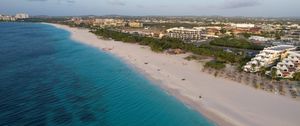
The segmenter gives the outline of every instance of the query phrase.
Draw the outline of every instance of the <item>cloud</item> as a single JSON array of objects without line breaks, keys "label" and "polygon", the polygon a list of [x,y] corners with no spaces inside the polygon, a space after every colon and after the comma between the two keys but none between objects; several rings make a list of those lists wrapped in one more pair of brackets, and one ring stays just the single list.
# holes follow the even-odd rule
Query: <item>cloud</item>
[{"label": "cloud", "polygon": [[225,1],[221,6],[222,9],[234,9],[238,8],[251,7],[260,5],[260,2],[257,0],[225,0]]},{"label": "cloud", "polygon": [[137,8],[145,8],[145,6],[140,4],[136,5]]},{"label": "cloud", "polygon": [[27,0],[30,1],[34,1],[32,2],[37,1],[48,1],[46,0]]},{"label": "cloud", "polygon": [[[62,2],[71,3],[75,3],[75,0],[56,0],[60,3]],[[49,0],[29,0],[27,1],[36,2],[44,2]]]},{"label": "cloud", "polygon": [[127,3],[121,0],[107,0],[108,4],[112,5],[121,6],[125,6],[126,4]]},{"label": "cloud", "polygon": [[67,3],[75,3],[75,0],[66,0]]}]

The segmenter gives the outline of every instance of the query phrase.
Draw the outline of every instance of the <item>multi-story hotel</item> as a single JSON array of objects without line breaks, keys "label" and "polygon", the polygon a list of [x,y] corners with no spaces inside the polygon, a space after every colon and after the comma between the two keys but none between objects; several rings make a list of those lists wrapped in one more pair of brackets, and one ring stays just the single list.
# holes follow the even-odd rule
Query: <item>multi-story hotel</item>
[{"label": "multi-story hotel", "polygon": [[203,39],[205,33],[205,29],[207,28],[201,27],[195,27],[191,29],[186,28],[182,27],[176,27],[174,28],[168,29],[167,32],[168,36],[172,38],[176,38],[184,40],[199,40]]},{"label": "multi-story hotel", "polygon": [[0,21],[15,21],[17,19],[14,17],[10,16],[0,15]]},{"label": "multi-story hotel", "polygon": [[283,56],[284,58],[287,54],[287,52],[291,51],[296,49],[296,47],[291,45],[280,45],[278,46],[268,47],[261,51],[260,52],[260,53],[253,58],[252,58],[250,62],[249,62],[243,67],[244,71],[249,72],[256,73],[254,72],[258,72],[262,69],[260,68],[266,67],[264,68],[270,67],[276,65],[276,61],[280,61]]},{"label": "multi-story hotel", "polygon": [[29,18],[29,15],[25,13],[20,13],[16,14],[15,18],[18,19],[24,19]]},{"label": "multi-story hotel", "polygon": [[143,23],[142,23],[138,21],[129,21],[128,24],[129,27],[138,28],[142,28],[143,27]]},{"label": "multi-story hotel", "polygon": [[231,27],[240,28],[254,28],[255,26],[255,24],[237,24],[233,23],[229,25],[231,25]]},{"label": "multi-story hotel", "polygon": [[109,27],[123,27],[127,24],[126,23],[124,20],[120,19],[95,19],[94,23],[92,24],[95,26],[99,26],[104,27],[108,26]]},{"label": "multi-story hotel", "polygon": [[276,39],[274,38],[268,38],[260,36],[252,36],[248,38],[250,39],[248,40],[257,41],[264,42],[268,41],[272,41]]}]

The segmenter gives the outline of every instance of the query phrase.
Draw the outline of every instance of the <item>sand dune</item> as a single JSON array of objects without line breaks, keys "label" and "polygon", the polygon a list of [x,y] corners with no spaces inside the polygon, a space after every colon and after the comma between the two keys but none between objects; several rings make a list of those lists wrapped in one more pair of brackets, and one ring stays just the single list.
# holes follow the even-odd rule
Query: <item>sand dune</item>
[{"label": "sand dune", "polygon": [[[139,45],[98,39],[95,35],[84,29],[71,28],[63,25],[51,24],[56,27],[64,29],[71,32],[71,37],[76,41],[96,47],[100,49],[107,48],[113,48],[107,51],[119,57],[129,64],[137,68],[144,73],[150,78],[161,81],[157,84],[188,105],[196,109],[219,125],[255,126],[300,126],[300,102],[286,97],[276,95],[245,86],[238,83],[223,79],[214,77],[201,72],[202,65],[193,61],[187,61],[183,59],[186,55],[171,55],[156,53],[153,52],[147,47]],[[200,94],[203,98],[199,99]],[[185,81],[181,80],[185,77]],[[146,61],[149,64],[145,64]]]}]

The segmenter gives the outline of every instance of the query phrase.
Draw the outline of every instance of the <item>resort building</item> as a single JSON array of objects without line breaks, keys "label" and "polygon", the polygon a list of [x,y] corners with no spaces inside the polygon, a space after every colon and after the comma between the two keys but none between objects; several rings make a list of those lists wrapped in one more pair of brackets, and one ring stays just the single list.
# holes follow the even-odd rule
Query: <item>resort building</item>
[{"label": "resort building", "polygon": [[293,74],[296,72],[299,72],[300,68],[300,52],[298,51],[289,51],[284,59],[275,66],[272,68],[276,68],[276,73],[277,77],[282,78],[293,78]]},{"label": "resort building", "polygon": [[296,49],[296,47],[291,45],[277,45],[279,46],[268,47],[261,51],[260,52],[260,53],[253,58],[252,57],[251,61],[246,64],[243,68],[243,69],[245,72],[249,72],[253,73],[261,71],[261,68],[265,68],[270,67],[276,65],[276,62],[281,60],[281,57],[285,57],[287,54],[287,52],[291,51]]},{"label": "resort building", "polygon": [[204,27],[196,27],[189,29],[191,28],[178,27],[180,28],[177,27],[173,28],[167,30],[167,35],[172,38],[176,38],[184,40],[201,40],[211,38],[216,38],[219,36],[207,34],[206,32],[206,28]]},{"label": "resort building", "polygon": [[237,24],[233,23],[229,25],[232,27],[237,28],[254,28],[255,26],[255,24]]},{"label": "resort building", "polygon": [[0,15],[0,21],[15,21],[17,19],[15,17],[9,16]]},{"label": "resort building", "polygon": [[95,19],[93,24],[94,26],[109,27],[123,27],[127,24],[126,23],[124,20],[120,19]]},{"label": "resort building", "polygon": [[16,14],[15,18],[18,19],[24,19],[29,18],[29,15],[25,13],[20,13]]},{"label": "resort building", "polygon": [[260,36],[251,36],[249,39],[249,40],[263,42],[275,40],[275,38],[268,38]]},{"label": "resort building", "polygon": [[174,27],[176,28],[172,28],[167,30],[168,36],[172,38],[176,38],[184,40],[200,40],[201,38],[201,34],[205,33],[203,31],[206,29],[204,28],[194,28],[190,29],[182,27]]},{"label": "resort building", "polygon": [[143,23],[142,23],[138,21],[129,21],[128,24],[129,27],[138,28],[142,28],[143,27]]}]

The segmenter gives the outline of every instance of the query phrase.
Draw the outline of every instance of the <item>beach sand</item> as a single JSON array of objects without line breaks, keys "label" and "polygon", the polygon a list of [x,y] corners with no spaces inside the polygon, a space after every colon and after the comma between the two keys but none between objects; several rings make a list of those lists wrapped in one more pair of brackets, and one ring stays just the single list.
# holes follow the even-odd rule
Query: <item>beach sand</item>
[{"label": "beach sand", "polygon": [[[159,81],[158,85],[190,107],[197,110],[209,119],[221,126],[229,126],[233,125],[240,126],[300,126],[300,102],[288,97],[281,96],[252,88],[246,86],[232,81],[220,78],[216,78],[201,71],[202,65],[194,61],[188,61],[183,58],[187,56],[187,54],[177,55],[170,55],[152,52],[148,47],[135,44],[131,44],[108,40],[102,40],[97,38],[97,36],[91,33],[86,29],[71,28],[67,26],[55,24],[49,24],[56,27],[69,31],[72,39],[77,41],[100,49],[107,48],[112,48],[112,50],[107,51],[107,52],[115,55],[134,67],[151,78]],[[199,96],[203,96],[200,100]],[[186,80],[182,80],[184,77]]]}]

